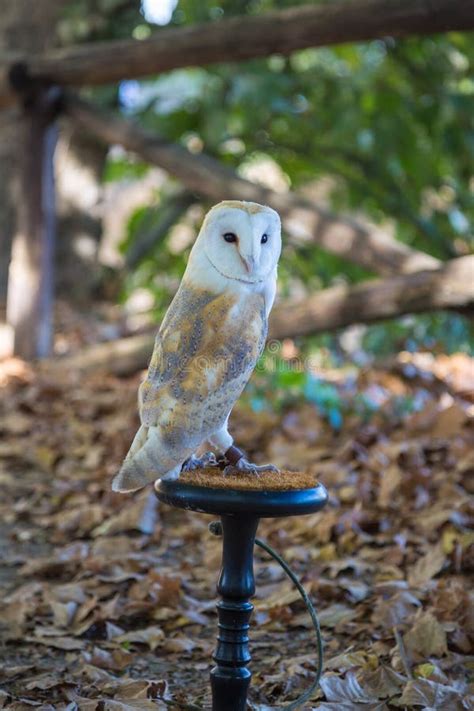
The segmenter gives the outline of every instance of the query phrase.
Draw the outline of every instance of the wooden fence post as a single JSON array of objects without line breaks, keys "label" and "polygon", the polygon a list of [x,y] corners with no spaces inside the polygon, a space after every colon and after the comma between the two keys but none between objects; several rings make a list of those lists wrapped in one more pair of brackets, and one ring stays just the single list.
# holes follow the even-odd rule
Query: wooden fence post
[{"label": "wooden fence post", "polygon": [[21,158],[20,185],[18,196],[17,230],[13,242],[8,284],[7,307],[7,319],[13,330],[14,337],[13,348],[14,354],[27,360],[49,356],[52,348],[53,318],[55,218],[54,154],[58,132],[55,121],[61,94],[59,87],[33,86],[25,96],[23,116],[24,130],[24,139]]}]

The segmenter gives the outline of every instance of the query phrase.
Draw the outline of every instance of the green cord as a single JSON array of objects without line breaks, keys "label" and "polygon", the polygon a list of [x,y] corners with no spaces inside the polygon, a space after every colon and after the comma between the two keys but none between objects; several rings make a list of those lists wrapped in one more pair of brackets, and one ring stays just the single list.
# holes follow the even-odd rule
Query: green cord
[{"label": "green cord", "polygon": [[315,679],[309,688],[293,702],[281,708],[287,711],[293,711],[309,700],[318,687],[322,673],[323,665],[323,645],[321,632],[319,622],[316,611],[307,593],[296,576],[282,557],[266,543],[260,539],[256,538],[255,543],[264,550],[277,561],[298,590],[303,600],[310,615],[316,635],[317,642],[318,662],[318,667]]},{"label": "green cord", "polygon": [[[298,590],[305,604],[311,618],[316,635],[317,642],[318,666],[316,676],[310,687],[293,702],[285,706],[281,707],[285,711],[293,711],[309,700],[319,685],[322,673],[323,665],[323,644],[320,626],[316,611],[308,595],[298,579],[286,562],[273,548],[259,538],[255,538],[255,544],[264,550],[279,564]],[[209,525],[209,529],[212,534],[217,536],[222,535],[222,525],[220,521],[214,521]]]}]

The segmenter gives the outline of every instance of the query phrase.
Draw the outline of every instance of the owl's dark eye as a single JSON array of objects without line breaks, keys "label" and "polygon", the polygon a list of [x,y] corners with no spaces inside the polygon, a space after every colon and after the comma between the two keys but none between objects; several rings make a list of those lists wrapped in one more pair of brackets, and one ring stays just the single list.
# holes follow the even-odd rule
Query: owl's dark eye
[{"label": "owl's dark eye", "polygon": [[265,233],[264,233],[261,238],[261,243],[263,244],[267,243],[268,239],[268,235]]},{"label": "owl's dark eye", "polygon": [[234,243],[237,241],[237,237],[234,233],[228,232],[223,235],[224,240],[229,243]]}]

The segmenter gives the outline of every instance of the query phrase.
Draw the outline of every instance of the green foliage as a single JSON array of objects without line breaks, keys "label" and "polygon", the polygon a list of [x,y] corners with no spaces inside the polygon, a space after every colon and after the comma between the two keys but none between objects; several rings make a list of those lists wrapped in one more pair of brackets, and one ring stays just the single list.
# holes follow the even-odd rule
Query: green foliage
[{"label": "green foliage", "polygon": [[[288,59],[276,57],[235,65],[221,65],[204,70],[181,70],[154,83],[157,101],[141,111],[146,124],[176,141],[185,141],[191,135],[199,138],[205,151],[237,167],[257,153],[269,156],[281,167],[293,187],[331,176],[331,202],[336,209],[361,211],[377,222],[395,219],[399,238],[444,259],[466,249],[473,204],[471,178],[474,155],[474,83],[471,78],[474,42],[467,36],[453,34],[446,37],[398,41],[390,40],[298,52]],[[192,21],[208,19],[210,10],[205,3],[181,2],[179,11]],[[187,91],[180,91],[174,110],[160,110],[166,90],[174,79],[182,86],[188,78]],[[241,149],[229,152],[229,144],[238,141]],[[255,10],[255,3],[247,3],[248,8]]]},{"label": "green foliage", "polygon": [[445,352],[449,354],[460,351],[470,354],[474,354],[474,325],[472,320],[453,313],[438,313],[422,316],[401,318],[390,322],[373,325],[367,329],[362,341],[362,346],[364,350],[378,356],[386,356],[397,350],[415,351],[420,349],[424,349],[436,352]]},{"label": "green foliage", "polygon": [[149,168],[148,164],[136,161],[133,161],[125,157],[119,158],[108,158],[103,176],[103,182],[112,182],[124,180],[130,180],[142,178],[148,172]]},{"label": "green foliage", "polygon": [[288,361],[267,352],[262,357],[257,369],[257,376],[252,378],[244,392],[242,402],[256,412],[268,410],[275,412],[282,412],[291,407],[300,406],[303,402],[310,403],[331,429],[338,432],[349,418],[356,416],[358,421],[368,423],[376,416],[397,421],[417,410],[424,401],[422,397],[418,403],[412,395],[394,395],[376,385],[376,397],[368,390],[360,389],[355,380],[353,371],[348,371],[346,379],[336,385],[315,375],[305,358]]}]

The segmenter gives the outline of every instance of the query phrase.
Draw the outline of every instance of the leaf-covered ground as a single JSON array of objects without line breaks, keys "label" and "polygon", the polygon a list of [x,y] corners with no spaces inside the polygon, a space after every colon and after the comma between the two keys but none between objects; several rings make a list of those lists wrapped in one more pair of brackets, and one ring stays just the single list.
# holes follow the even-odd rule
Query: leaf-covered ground
[{"label": "leaf-covered ground", "polygon": [[[63,371],[36,371],[13,359],[2,364],[0,416],[1,553],[3,560],[0,576],[0,708],[98,710],[209,708],[208,675],[215,634],[215,588],[220,558],[220,542],[208,534],[209,517],[159,506],[148,490],[129,497],[111,493],[110,483],[136,429],[136,391],[140,376],[121,380],[102,374],[83,376]],[[232,419],[237,443],[259,461],[271,460],[280,466],[313,471],[331,492],[328,508],[315,515],[263,522],[259,531],[295,568],[318,608],[325,642],[325,670],[320,690],[306,707],[329,710],[440,709],[452,711],[474,708],[468,684],[473,665],[474,613],[468,585],[474,562],[474,534],[469,529],[474,487],[473,406],[468,394],[472,365],[464,356],[429,358],[426,367],[400,361],[390,369],[361,372],[356,381],[337,380],[341,392],[366,392],[379,406],[369,425],[350,415],[336,435],[314,405],[304,402],[286,407],[280,414],[255,413],[241,406]],[[295,698],[312,679],[317,664],[311,623],[297,595],[278,566],[256,551],[257,591],[252,631],[253,673],[251,709],[272,709]],[[397,414],[396,401],[407,396],[417,403],[415,414]]]}]

